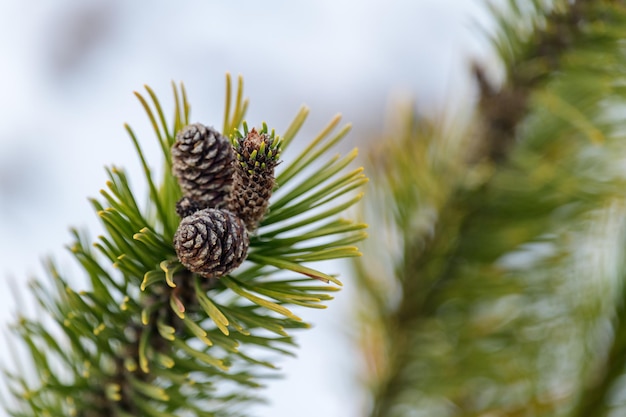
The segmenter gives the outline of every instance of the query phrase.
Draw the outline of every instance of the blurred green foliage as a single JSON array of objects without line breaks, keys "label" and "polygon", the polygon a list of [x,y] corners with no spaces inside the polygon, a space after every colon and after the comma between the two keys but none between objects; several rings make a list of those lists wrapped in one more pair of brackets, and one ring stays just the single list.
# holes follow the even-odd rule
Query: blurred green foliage
[{"label": "blurred green foliage", "polygon": [[359,340],[368,369],[363,377],[372,396],[371,415],[378,417],[420,416],[437,417],[467,416],[590,417],[626,415],[626,390],[622,382],[626,357],[626,313],[624,309],[625,177],[626,141],[624,71],[626,64],[626,4],[622,1],[509,1],[504,8],[491,7],[500,27],[493,41],[508,75],[502,86],[493,86],[480,66],[474,68],[481,98],[472,117],[445,115],[439,120],[419,120],[410,105],[398,108],[386,134],[370,154],[372,178],[365,218],[373,225],[363,260],[357,264],[360,294],[364,299],[358,316],[362,325]]}]

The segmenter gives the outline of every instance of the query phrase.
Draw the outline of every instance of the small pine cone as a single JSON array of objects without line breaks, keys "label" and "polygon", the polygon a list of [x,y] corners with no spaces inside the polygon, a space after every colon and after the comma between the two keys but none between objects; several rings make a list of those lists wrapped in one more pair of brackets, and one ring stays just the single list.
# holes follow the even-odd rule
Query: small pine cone
[{"label": "small pine cone", "polygon": [[200,203],[184,195],[176,204],[176,211],[179,217],[184,218],[204,208]]},{"label": "small pine cone", "polygon": [[183,218],[174,236],[174,247],[181,263],[191,271],[208,278],[219,277],[227,274],[239,266],[246,258],[249,242],[248,234],[242,221],[234,214],[226,210],[208,208],[197,211],[191,215]]},{"label": "small pine cone", "polygon": [[280,146],[278,138],[266,133],[258,133],[254,128],[245,137],[233,139],[233,146],[237,159],[233,181],[233,188],[228,200],[228,208],[240,217],[245,223],[249,231],[254,231],[266,213],[269,205],[269,200],[275,185],[274,170],[279,161]]},{"label": "small pine cone", "polygon": [[172,149],[173,174],[177,177],[184,195],[199,203],[202,208],[219,208],[223,206],[232,186],[232,178],[234,169],[233,164],[235,157],[230,141],[213,128],[197,123],[186,126],[178,133]]}]

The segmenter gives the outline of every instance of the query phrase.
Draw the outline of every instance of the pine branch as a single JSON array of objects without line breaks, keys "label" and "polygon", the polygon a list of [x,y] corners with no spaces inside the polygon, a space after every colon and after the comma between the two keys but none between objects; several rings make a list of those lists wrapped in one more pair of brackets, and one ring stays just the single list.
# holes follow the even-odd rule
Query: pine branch
[{"label": "pine branch", "polygon": [[[374,398],[372,416],[401,416],[412,410],[430,415],[567,415],[582,386],[570,382],[588,380],[601,361],[596,352],[586,352],[571,342],[577,334],[593,335],[602,316],[610,315],[611,307],[597,299],[573,300],[571,295],[586,285],[566,281],[581,274],[575,258],[596,232],[584,226],[609,215],[609,207],[620,202],[624,180],[618,172],[621,121],[608,117],[605,103],[623,103],[623,93],[617,82],[624,57],[619,40],[624,38],[621,4],[588,1],[569,6],[564,2],[557,3],[550,12],[536,1],[529,19],[528,8],[512,7],[512,15],[501,14],[502,36],[496,41],[509,70],[509,82],[499,90],[488,83],[481,69],[475,69],[481,91],[480,126],[457,126],[454,132],[404,114],[385,141],[386,150],[375,149],[373,167],[377,180],[371,193],[376,200],[393,202],[391,208],[370,203],[373,218],[387,218],[392,228],[390,239],[396,242],[400,252],[359,267],[364,294],[378,308],[360,312],[368,328],[362,342],[371,367],[370,382]],[[618,372],[604,373],[609,380],[599,391],[581,395],[604,398]],[[552,356],[545,346],[557,351],[570,350],[576,359]],[[622,232],[619,225],[605,231],[604,240]],[[581,415],[603,415],[601,410],[582,407]],[[613,355],[620,356],[622,339],[618,332]],[[558,305],[559,313],[548,313],[543,304]],[[592,271],[596,280],[607,280],[605,271]],[[385,250],[376,246],[365,251],[373,255]],[[535,339],[523,336],[530,329],[539,334]],[[524,266],[515,265],[516,256],[527,260]],[[619,362],[607,362],[609,367],[623,368]],[[383,265],[389,261],[396,267],[391,271]],[[385,230],[373,230],[373,235],[384,234]],[[526,27],[520,21],[533,22]]]},{"label": "pine branch", "polygon": [[[30,355],[30,370],[16,372],[8,368],[5,373],[13,400],[6,407],[11,416],[70,415],[90,417],[107,416],[246,416],[246,404],[262,400],[253,389],[261,386],[265,370],[274,370],[274,358],[291,353],[294,345],[290,330],[309,327],[289,309],[292,305],[323,309],[341,283],[335,275],[315,269],[313,262],[361,255],[354,244],[364,238],[363,225],[336,217],[359,200],[351,193],[366,181],[365,176],[342,173],[356,153],[344,158],[326,156],[326,152],[347,133],[348,127],[331,136],[340,119],[336,118],[308,147],[278,174],[278,184],[267,214],[256,231],[248,237],[244,227],[240,231],[248,242],[246,261],[240,266],[197,271],[181,257],[182,247],[172,243],[183,227],[210,212],[211,221],[237,221],[246,213],[223,206],[224,192],[206,199],[185,181],[182,192],[178,180],[186,172],[179,153],[169,152],[188,125],[190,107],[184,87],[173,85],[175,104],[173,121],[169,123],[155,93],[146,86],[147,96],[135,93],[149,117],[162,152],[165,167],[163,179],[158,182],[133,130],[126,126],[140,159],[149,193],[147,205],[139,205],[125,171],[118,168],[108,169],[108,189],[91,202],[104,226],[105,233],[92,245],[87,237],[74,229],[74,242],[69,248],[89,279],[90,288],[76,292],[51,261],[48,265],[50,283],[36,282],[33,288],[43,314],[56,325],[51,327],[37,320],[22,318],[12,330],[22,342],[10,341],[16,351],[24,344]],[[248,130],[244,118],[248,102],[243,96],[243,81],[239,78],[234,101],[231,80],[228,75],[224,133],[233,135],[237,129]],[[306,119],[309,110],[302,108],[280,142],[284,153]],[[252,165],[262,157],[278,159],[278,135],[272,132],[273,143],[245,156]],[[228,226],[219,232],[226,242],[239,239]],[[304,173],[303,167],[322,163],[316,174]],[[226,262],[214,253],[227,247],[211,247],[208,257]],[[183,190],[191,204],[181,211]],[[265,123],[258,131],[270,135]],[[311,277],[326,284],[311,284]],[[273,174],[263,171],[260,175],[270,178]]]}]

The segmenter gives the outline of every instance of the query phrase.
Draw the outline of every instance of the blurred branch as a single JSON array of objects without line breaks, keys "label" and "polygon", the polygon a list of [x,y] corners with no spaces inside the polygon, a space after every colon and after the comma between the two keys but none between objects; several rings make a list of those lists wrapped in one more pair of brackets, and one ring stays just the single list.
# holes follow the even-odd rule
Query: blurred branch
[{"label": "blurred branch", "polygon": [[[393,255],[394,245],[366,249],[365,253],[391,252],[358,269],[365,298],[376,301],[377,311],[360,311],[364,325],[363,348],[371,366],[369,378],[374,398],[372,416],[403,416],[410,410],[420,410],[431,416],[454,415],[526,415],[549,416],[564,415],[578,392],[583,394],[580,415],[596,415],[623,367],[622,315],[614,317],[617,335],[606,366],[595,350],[583,355],[580,346],[570,344],[574,334],[593,335],[600,320],[612,311],[611,305],[591,296],[582,303],[570,299],[579,284],[570,280],[582,272],[574,268],[577,254],[590,238],[584,225],[604,213],[613,202],[622,198],[624,182],[617,166],[624,151],[620,138],[621,121],[607,121],[606,101],[624,103],[623,91],[617,82],[625,58],[619,42],[624,38],[624,10],[620,1],[523,3],[511,0],[508,11],[496,13],[502,31],[494,42],[507,67],[508,80],[501,88],[491,84],[481,66],[472,67],[481,93],[476,124],[452,126],[455,133],[407,114],[372,153],[375,181],[370,195],[388,205],[369,204],[372,216],[391,220],[387,227],[372,232],[396,243],[400,253]],[[572,377],[585,381],[598,369],[612,369],[586,390],[577,384],[563,388]],[[581,362],[567,364],[566,355],[556,357],[546,349],[567,350]],[[544,302],[559,306],[560,314],[547,312],[540,307]],[[540,337],[524,338],[530,329],[543,329]],[[577,320],[567,330],[558,324],[559,320]],[[595,272],[599,283],[609,279],[604,271]],[[380,266],[389,260],[394,264],[393,270]],[[618,226],[605,233],[621,233]],[[526,259],[520,266],[511,260]]]},{"label": "blurred branch", "polygon": [[597,375],[591,377],[589,383],[585,386],[580,395],[580,401],[576,409],[572,414],[573,417],[581,417],[594,416],[601,417],[609,415],[610,411],[608,404],[610,404],[612,389],[623,375],[626,370],[626,304],[626,293],[622,292],[622,299],[619,303],[613,322],[613,326],[615,331],[609,352],[602,366]]}]

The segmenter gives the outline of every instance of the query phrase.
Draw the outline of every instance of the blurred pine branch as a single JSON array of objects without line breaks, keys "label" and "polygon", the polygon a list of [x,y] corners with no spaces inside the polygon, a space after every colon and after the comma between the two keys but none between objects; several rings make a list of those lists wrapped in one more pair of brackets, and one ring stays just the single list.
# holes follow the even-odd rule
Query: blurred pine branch
[{"label": "blurred pine branch", "polygon": [[[189,124],[190,107],[184,87],[173,84],[175,109],[169,121],[154,91],[146,86],[147,95],[135,93],[150,120],[163,155],[164,175],[160,180],[153,175],[152,162],[147,159],[135,131],[125,126],[138,153],[149,193],[146,205],[133,191],[125,170],[109,167],[107,189],[91,201],[106,230],[93,244],[85,233],[73,229],[74,242],[68,247],[89,281],[85,290],[75,290],[51,260],[47,265],[49,281],[34,281],[31,288],[41,310],[34,320],[22,311],[3,352],[14,355],[4,374],[10,395],[1,402],[12,416],[118,416],[248,416],[247,405],[263,399],[256,390],[268,376],[275,375],[275,359],[293,352],[292,330],[309,326],[289,308],[299,306],[322,309],[342,284],[334,273],[317,270],[315,262],[361,255],[354,245],[365,237],[364,225],[337,216],[360,199],[354,191],[367,181],[360,169],[350,171],[346,169],[356,156],[356,150],[346,156],[328,155],[328,151],[350,131],[350,125],[339,128],[339,115],[298,155],[288,158],[279,166],[276,189],[268,213],[250,237],[247,262],[223,277],[206,277],[192,273],[179,262],[172,241],[181,220],[175,210],[182,193],[176,178],[172,174],[172,147],[180,130]],[[234,88],[228,75],[223,135],[233,135],[247,125],[244,119],[249,100],[243,98],[243,82],[241,77]],[[308,109],[302,108],[281,137],[282,152],[288,149],[307,117]],[[264,149],[271,159],[276,148]],[[265,123],[258,132],[270,134]],[[272,130],[272,144],[279,141]]]},{"label": "blurred pine branch", "polygon": [[626,4],[621,1],[509,1],[505,8],[490,8],[500,27],[493,42],[506,68],[507,80],[502,86],[492,85],[481,66],[473,67],[481,97],[472,122],[418,120],[410,106],[398,109],[385,138],[370,152],[373,181],[365,215],[371,221],[373,238],[365,244],[365,262],[356,264],[361,284],[361,344],[368,368],[365,378],[372,397],[372,417],[419,416],[614,416],[626,414],[623,382],[626,353],[626,314],[623,295],[625,226],[624,123],[621,114],[626,102],[624,83],[626,24]]}]

